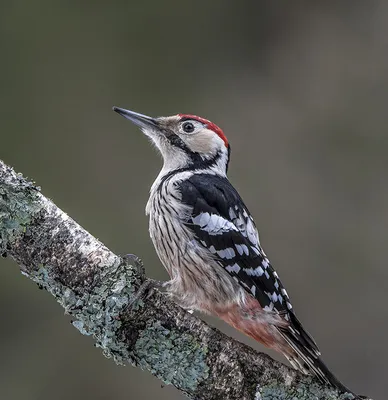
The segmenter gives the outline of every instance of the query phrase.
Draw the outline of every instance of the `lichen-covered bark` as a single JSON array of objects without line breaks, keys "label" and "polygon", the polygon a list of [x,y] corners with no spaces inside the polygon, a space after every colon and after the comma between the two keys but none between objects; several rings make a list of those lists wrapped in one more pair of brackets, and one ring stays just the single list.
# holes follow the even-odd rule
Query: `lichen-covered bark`
[{"label": "lichen-covered bark", "polygon": [[322,386],[312,378],[303,376],[265,355],[229,338],[183,310],[159,293],[155,292],[144,302],[138,302],[134,307],[127,307],[144,277],[143,268],[135,258],[131,262],[114,254],[40,193],[37,187],[0,161],[0,255],[12,257],[19,265],[22,273],[50,292],[74,319],[73,325],[83,334],[91,335],[107,357],[113,357],[116,362],[123,364],[129,363],[147,370],[167,384],[171,384],[191,398],[200,399],[241,400],[352,399],[352,394],[340,395],[332,389]]}]

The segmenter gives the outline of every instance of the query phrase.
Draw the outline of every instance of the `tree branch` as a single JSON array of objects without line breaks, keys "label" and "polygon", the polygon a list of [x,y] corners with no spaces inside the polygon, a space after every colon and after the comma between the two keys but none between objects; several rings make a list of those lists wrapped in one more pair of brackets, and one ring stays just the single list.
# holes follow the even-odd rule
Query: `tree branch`
[{"label": "tree branch", "polygon": [[335,390],[322,386],[314,378],[302,376],[284,365],[226,336],[185,311],[158,292],[153,293],[147,301],[129,309],[128,304],[144,278],[142,266],[135,259],[131,262],[116,255],[80,226],[52,202],[40,193],[40,189],[0,161],[0,255],[12,257],[19,265],[22,273],[50,292],[74,319],[73,325],[83,334],[92,336],[106,357],[113,357],[117,363],[135,365],[149,371],[167,384],[171,384],[190,398],[201,400],[214,399],[264,400],[281,399],[352,399],[352,395],[339,395]]}]

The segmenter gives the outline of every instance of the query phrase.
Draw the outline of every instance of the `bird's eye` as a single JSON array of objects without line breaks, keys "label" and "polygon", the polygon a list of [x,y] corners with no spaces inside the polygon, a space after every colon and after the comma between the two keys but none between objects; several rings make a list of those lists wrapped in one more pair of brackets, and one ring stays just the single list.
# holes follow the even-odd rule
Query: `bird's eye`
[{"label": "bird's eye", "polygon": [[184,132],[188,133],[192,133],[193,132],[195,128],[193,123],[189,122],[186,122],[182,124],[182,128]]}]

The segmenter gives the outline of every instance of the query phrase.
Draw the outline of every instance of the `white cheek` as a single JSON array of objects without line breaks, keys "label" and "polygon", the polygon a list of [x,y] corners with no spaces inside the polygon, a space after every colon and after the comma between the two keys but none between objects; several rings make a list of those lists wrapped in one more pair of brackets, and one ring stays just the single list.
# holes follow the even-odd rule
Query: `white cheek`
[{"label": "white cheek", "polygon": [[223,141],[213,132],[207,129],[203,129],[203,130],[195,134],[183,136],[182,139],[192,151],[202,154],[207,155],[213,155],[218,152],[220,148],[224,145]]}]

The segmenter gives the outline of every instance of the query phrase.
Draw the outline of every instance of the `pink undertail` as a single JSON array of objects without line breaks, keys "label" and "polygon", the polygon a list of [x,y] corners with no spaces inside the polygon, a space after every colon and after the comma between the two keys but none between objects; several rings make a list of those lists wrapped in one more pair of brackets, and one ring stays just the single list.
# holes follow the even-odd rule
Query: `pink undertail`
[{"label": "pink undertail", "polygon": [[276,325],[285,328],[288,326],[288,322],[281,318],[280,316],[264,311],[256,299],[251,298],[243,305],[235,304],[210,310],[212,315],[216,315],[221,319],[246,335],[251,337],[258,342],[269,348],[273,349],[281,353],[288,352],[294,353],[289,347],[287,343],[277,330]]},{"label": "pink undertail", "polygon": [[294,368],[305,374],[310,374],[314,375],[322,382],[337,388],[340,392],[353,394],[356,399],[361,399],[346,387],[333,375],[320,358],[320,353],[315,343],[311,337],[304,329],[294,314],[292,316],[291,323],[285,320],[278,315],[272,314],[265,312],[257,301],[253,298],[242,306],[237,304],[226,307],[221,307],[215,310],[209,310],[227,323],[265,346],[283,354],[289,361]]}]

